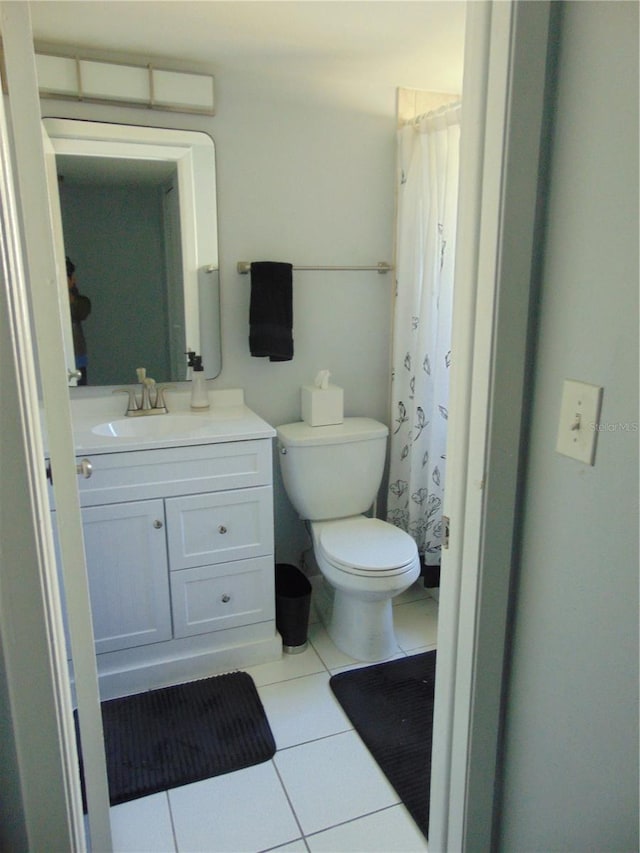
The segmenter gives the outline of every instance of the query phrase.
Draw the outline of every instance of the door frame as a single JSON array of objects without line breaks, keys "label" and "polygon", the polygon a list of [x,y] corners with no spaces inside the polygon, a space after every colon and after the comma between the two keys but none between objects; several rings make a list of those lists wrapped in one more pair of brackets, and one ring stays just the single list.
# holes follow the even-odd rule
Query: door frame
[{"label": "door frame", "polygon": [[467,3],[467,38],[464,70],[461,167],[453,333],[453,365],[445,513],[451,520],[450,549],[443,552],[439,609],[438,660],[434,713],[429,850],[433,853],[467,849],[490,850],[498,830],[495,807],[499,796],[499,757],[512,567],[515,553],[521,468],[523,415],[528,393],[527,374],[530,340],[530,304],[538,238],[542,138],[547,102],[547,58],[549,46],[550,6],[549,0]]},{"label": "door frame", "polygon": [[[35,371],[31,377],[23,376],[21,391],[28,403],[23,409],[23,434],[36,442],[39,458],[32,452],[27,461],[27,474],[41,494],[47,495],[43,430],[45,426],[57,511],[57,526],[72,660],[74,670],[78,725],[81,738],[89,830],[93,849],[111,850],[108,787],[90,603],[79,501],[63,330],[64,318],[60,295],[64,290],[66,273],[60,226],[56,227],[60,201],[49,194],[33,42],[28,3],[3,2],[0,10],[9,107],[13,184],[20,195],[19,217],[12,225],[21,232],[20,265],[28,273],[10,282],[30,309],[15,323],[17,371],[20,376],[20,360],[27,351]],[[50,611],[46,619],[56,628],[49,645],[52,684],[60,710],[59,737],[66,763],[64,780],[49,779],[50,787],[69,799],[71,833],[76,850],[84,847],[83,819],[73,717],[70,710],[70,681],[61,624],[61,605],[53,543],[51,515],[47,501],[46,512],[41,505],[33,508],[39,524],[35,546],[41,549],[41,593]],[[36,823],[46,831],[45,815]],[[47,357],[35,358],[38,346]],[[39,410],[38,387],[44,408]]]},{"label": "door frame", "polygon": [[[5,758],[3,790],[7,819],[0,838],[10,849],[82,849],[84,834],[81,823],[82,811],[77,780],[75,745],[59,594],[55,584],[55,558],[49,525],[40,523],[48,514],[48,498],[44,483],[42,437],[39,429],[35,366],[32,352],[26,286],[22,258],[15,193],[12,179],[4,101],[0,101],[0,319],[2,356],[0,360],[2,469],[0,477],[0,562],[0,661],[6,695],[6,712],[13,736],[13,763]],[[43,805],[48,813],[44,821]]]}]

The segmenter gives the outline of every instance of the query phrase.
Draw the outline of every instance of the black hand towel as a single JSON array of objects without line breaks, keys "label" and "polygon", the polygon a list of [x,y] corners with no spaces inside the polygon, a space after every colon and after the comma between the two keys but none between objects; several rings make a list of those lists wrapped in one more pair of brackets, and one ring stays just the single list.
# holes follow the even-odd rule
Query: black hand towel
[{"label": "black hand towel", "polygon": [[250,332],[249,341],[251,355],[259,357],[268,356],[271,361],[286,361],[293,359],[293,345],[292,326],[293,320],[292,297],[292,265],[288,263],[272,262],[252,262],[251,267]]}]

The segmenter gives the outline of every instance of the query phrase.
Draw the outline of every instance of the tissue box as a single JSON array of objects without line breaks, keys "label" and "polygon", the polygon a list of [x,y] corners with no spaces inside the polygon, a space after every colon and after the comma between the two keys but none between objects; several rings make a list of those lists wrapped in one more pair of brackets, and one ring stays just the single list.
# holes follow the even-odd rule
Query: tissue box
[{"label": "tissue box", "polygon": [[301,386],[301,401],[302,419],[311,426],[319,426],[343,423],[343,389],[337,386],[329,384],[324,390],[312,385]]}]

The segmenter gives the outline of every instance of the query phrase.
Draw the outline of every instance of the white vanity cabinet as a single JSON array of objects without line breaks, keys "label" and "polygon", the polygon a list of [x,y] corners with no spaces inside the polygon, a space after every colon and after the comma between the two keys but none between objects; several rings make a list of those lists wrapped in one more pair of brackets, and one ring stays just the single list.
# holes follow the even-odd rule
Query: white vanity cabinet
[{"label": "white vanity cabinet", "polygon": [[77,459],[88,458],[92,467],[91,477],[78,481],[101,695],[103,699],[280,658],[282,644],[275,628],[272,443],[271,437],[116,452],[86,452]]}]

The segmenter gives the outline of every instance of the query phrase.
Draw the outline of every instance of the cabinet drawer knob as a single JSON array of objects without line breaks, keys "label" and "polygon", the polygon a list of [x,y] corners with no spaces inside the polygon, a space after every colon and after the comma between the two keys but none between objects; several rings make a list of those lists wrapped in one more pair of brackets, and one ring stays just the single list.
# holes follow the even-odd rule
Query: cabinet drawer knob
[{"label": "cabinet drawer knob", "polygon": [[227,603],[231,600],[231,596],[228,594],[223,594],[221,598],[222,603]]},{"label": "cabinet drawer knob", "polygon": [[223,534],[227,533],[227,527],[223,525],[220,525],[218,528],[218,532],[221,534]]},{"label": "cabinet drawer knob", "polygon": [[163,522],[160,520],[155,520],[153,523],[153,527],[156,529],[161,529],[163,526]]}]

